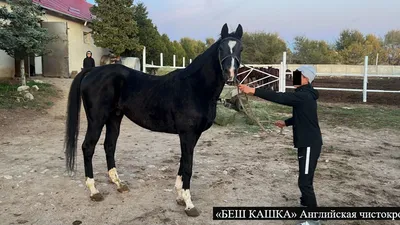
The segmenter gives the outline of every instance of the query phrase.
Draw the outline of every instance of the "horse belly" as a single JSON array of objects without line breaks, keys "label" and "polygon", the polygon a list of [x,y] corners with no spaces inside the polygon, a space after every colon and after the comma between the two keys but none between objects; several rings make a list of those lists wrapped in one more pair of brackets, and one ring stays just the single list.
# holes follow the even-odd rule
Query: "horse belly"
[{"label": "horse belly", "polygon": [[152,115],[148,113],[139,111],[134,111],[136,112],[124,112],[125,115],[133,122],[139,126],[146,129],[157,132],[172,133],[176,133],[176,130],[174,124],[173,124],[171,119],[166,116],[160,116]]}]

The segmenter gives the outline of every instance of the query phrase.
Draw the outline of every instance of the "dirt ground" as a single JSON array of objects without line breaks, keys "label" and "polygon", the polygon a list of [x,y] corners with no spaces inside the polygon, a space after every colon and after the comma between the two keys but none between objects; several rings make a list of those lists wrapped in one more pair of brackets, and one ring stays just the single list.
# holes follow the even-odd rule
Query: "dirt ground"
[{"label": "dirt ground", "polygon": [[[295,150],[292,147],[291,129],[284,129],[284,135],[280,135],[278,130],[271,131],[266,138],[261,138],[250,132],[214,126],[201,137],[195,151],[194,172],[191,191],[193,201],[202,214],[196,218],[187,217],[182,206],[175,204],[175,193],[173,189],[180,155],[178,136],[147,131],[141,128],[126,119],[123,120],[116,156],[117,167],[121,178],[130,186],[130,193],[118,193],[115,186],[108,182],[105,155],[103,150],[104,132],[97,146],[94,158],[94,170],[98,189],[104,194],[105,200],[101,202],[92,202],[89,198],[89,192],[84,185],[84,177],[82,153],[78,150],[78,172],[74,178],[64,176],[65,164],[63,150],[63,144],[66,102],[65,97],[47,112],[39,114],[29,114],[23,111],[15,112],[0,111],[0,138],[0,224],[21,224],[60,225],[71,224],[78,219],[84,225],[171,224],[175,225],[196,224],[293,224],[297,221],[212,221],[212,206],[298,206],[297,172],[298,168]],[[324,144],[315,177],[315,187],[319,206],[400,206],[400,146],[399,131],[389,130],[357,130],[344,127],[332,127],[321,123]],[[392,221],[333,221],[324,221],[325,224],[398,224]],[[65,96],[68,92],[71,80],[67,79],[45,79],[63,90]],[[81,145],[86,129],[86,120],[82,119],[78,146]]]}]

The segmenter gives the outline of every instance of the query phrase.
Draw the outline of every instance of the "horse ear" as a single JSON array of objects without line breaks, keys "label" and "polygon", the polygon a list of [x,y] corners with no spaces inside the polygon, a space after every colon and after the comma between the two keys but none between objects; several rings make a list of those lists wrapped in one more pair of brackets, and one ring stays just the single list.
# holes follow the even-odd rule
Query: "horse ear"
[{"label": "horse ear", "polygon": [[241,39],[243,35],[243,29],[240,23],[237,28],[235,34],[239,37],[237,38]]},{"label": "horse ear", "polygon": [[221,33],[221,37],[224,38],[227,36],[228,36],[229,32],[229,29],[227,24],[226,22],[222,28]]}]

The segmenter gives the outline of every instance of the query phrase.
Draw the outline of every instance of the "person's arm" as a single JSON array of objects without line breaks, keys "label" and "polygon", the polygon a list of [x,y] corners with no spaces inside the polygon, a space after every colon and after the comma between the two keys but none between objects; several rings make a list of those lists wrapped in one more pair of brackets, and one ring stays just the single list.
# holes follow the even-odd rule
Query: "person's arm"
[{"label": "person's arm", "polygon": [[301,104],[304,100],[304,96],[300,93],[293,92],[291,93],[279,93],[274,91],[270,91],[258,88],[256,90],[255,88],[254,96],[256,96],[269,101],[284,105],[291,106],[295,106]]},{"label": "person's arm", "polygon": [[95,67],[95,61],[92,57],[92,67]]},{"label": "person's arm", "polygon": [[292,126],[293,124],[293,117],[292,117],[290,118],[289,118],[284,121],[286,126]]}]

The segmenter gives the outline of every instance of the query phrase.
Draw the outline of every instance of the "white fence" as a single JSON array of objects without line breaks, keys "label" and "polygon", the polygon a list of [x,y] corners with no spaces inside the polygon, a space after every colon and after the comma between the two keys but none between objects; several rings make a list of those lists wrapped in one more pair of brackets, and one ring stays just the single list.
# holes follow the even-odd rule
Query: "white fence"
[{"label": "white fence", "polygon": [[[368,92],[375,93],[400,93],[400,90],[378,90],[368,89],[368,77],[374,77],[376,78],[381,77],[386,78],[395,77],[400,78],[400,76],[398,75],[378,75],[376,74],[368,75],[368,56],[365,56],[364,65],[364,74],[335,74],[321,73],[317,73],[317,76],[342,76],[347,77],[345,76],[358,77],[363,77],[363,89],[358,89],[338,88],[333,88],[315,87],[315,89],[320,90],[342,91],[358,92],[362,92],[363,94],[363,103],[367,102],[367,94]],[[287,88],[295,88],[292,86],[287,86]]]},{"label": "white fence", "polygon": [[[143,63],[143,67],[142,71],[145,72],[147,72],[147,68],[170,68],[172,69],[185,68],[185,57],[182,58],[183,60],[182,66],[176,66],[176,55],[173,55],[173,66],[164,66],[163,59],[163,53],[160,53],[160,65],[154,65],[153,63],[151,64],[147,64],[146,59],[146,47],[144,47],[143,50],[143,58],[142,56]],[[192,61],[192,60],[191,58],[189,61],[189,65]]]},{"label": "white fence", "polygon": [[[368,89],[368,77],[379,78],[399,78],[400,80],[400,75],[381,74],[368,74],[368,56],[365,56],[364,66],[364,70],[363,74],[337,73],[317,73],[317,76],[342,77],[363,77],[363,89],[339,88],[313,87],[316,89],[321,90],[340,91],[359,92],[363,92],[363,102],[367,102],[367,93],[396,93],[400,94],[400,90],[378,90]],[[283,52],[283,56],[281,64],[251,64],[241,65],[241,67],[245,66],[245,67],[249,68],[248,75],[251,71],[251,67],[265,67],[270,66],[275,67],[279,67],[279,78],[272,82],[279,82],[279,92],[284,92],[288,89],[294,89],[294,86],[286,86],[286,75],[293,72],[285,72],[289,66],[286,62],[286,52]],[[160,65],[146,64],[146,49],[144,46],[143,53],[143,72],[146,72],[146,68],[170,68],[174,69],[181,68],[185,68],[185,57],[183,57],[183,66],[176,66],[176,57],[177,56],[173,55],[173,66],[163,66],[163,55],[164,54],[160,53]],[[189,63],[193,62],[191,58]]]},{"label": "white fence", "polygon": [[[337,88],[315,87],[315,89],[320,90],[340,91],[359,92],[363,92],[363,102],[367,102],[367,93],[399,93],[400,95],[400,90],[382,90],[368,89],[368,77],[373,78],[399,78],[400,80],[400,75],[386,74],[368,74],[368,56],[365,56],[364,67],[364,74],[340,73],[317,73],[317,76],[338,77],[363,77],[363,89]],[[285,58],[286,53],[284,51],[284,56],[283,61],[280,66],[275,64],[251,64],[245,65],[251,67],[269,67],[267,66],[277,67],[279,66],[280,70],[280,80],[279,78],[280,85],[279,91],[284,93],[286,89],[294,89],[294,86],[286,86],[286,76],[282,76],[282,72],[287,70],[286,69],[290,66],[286,64],[286,56]],[[292,74],[292,72],[284,72],[284,74]]]}]

